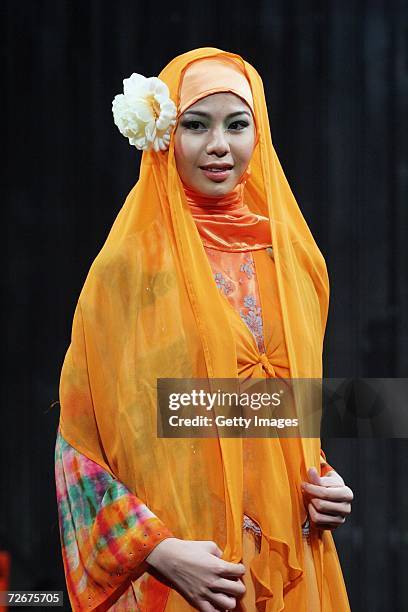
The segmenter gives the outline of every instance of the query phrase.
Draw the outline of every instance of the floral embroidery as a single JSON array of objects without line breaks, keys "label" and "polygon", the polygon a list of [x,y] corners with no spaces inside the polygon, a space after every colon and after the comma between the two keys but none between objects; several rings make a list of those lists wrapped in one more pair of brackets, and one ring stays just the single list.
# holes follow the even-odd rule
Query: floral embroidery
[{"label": "floral embroidery", "polygon": [[226,279],[222,273],[218,272],[214,274],[214,278],[218,288],[222,291],[223,291],[225,295],[228,295],[233,292],[234,288],[234,283],[233,285],[232,281]]},{"label": "floral embroidery", "polygon": [[252,254],[249,254],[245,256],[245,263],[241,264],[240,269],[241,272],[245,272],[247,276],[248,279],[250,279],[254,276],[255,272],[255,267],[253,259],[251,255]]},{"label": "floral embroidery", "polygon": [[254,296],[249,295],[244,297],[244,303],[245,307],[250,308],[256,307],[256,300]]},{"label": "floral embroidery", "polygon": [[240,313],[241,317],[255,337],[260,351],[264,353],[263,338],[263,323],[262,319],[261,308],[257,306],[255,296],[251,295],[244,296],[244,306],[249,310],[246,314],[243,309],[240,309]]},{"label": "floral embroidery", "polygon": [[258,305],[260,301],[257,282],[255,261],[251,252],[236,253],[232,252],[221,252],[208,248],[206,250],[212,269],[217,288],[224,293],[246,326],[253,335],[257,344],[259,351],[264,352],[263,326],[261,309]]},{"label": "floral embroidery", "polygon": [[243,520],[243,529],[248,529],[252,530],[255,534],[261,535],[262,533],[261,529],[257,523],[247,515],[245,514],[244,513]]},{"label": "floral embroidery", "polygon": [[261,547],[262,530],[259,525],[248,516],[244,514],[243,521],[243,529],[249,531],[253,534],[255,539],[256,549],[259,554]]}]

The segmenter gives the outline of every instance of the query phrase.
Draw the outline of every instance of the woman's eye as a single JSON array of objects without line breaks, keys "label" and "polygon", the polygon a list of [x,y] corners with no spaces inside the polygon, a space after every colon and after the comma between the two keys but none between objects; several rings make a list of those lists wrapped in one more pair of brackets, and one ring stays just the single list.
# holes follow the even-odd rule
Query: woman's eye
[{"label": "woman's eye", "polygon": [[235,128],[232,129],[237,129],[237,131],[241,131],[239,130],[243,129],[249,125],[248,122],[247,122],[243,120],[238,120],[240,121],[236,121],[231,124],[230,123],[230,127],[235,126],[241,126],[239,129]]},{"label": "woman's eye", "polygon": [[200,125],[203,126],[203,123],[199,121],[195,120],[197,121],[187,121],[182,123],[183,127],[185,127],[194,131],[198,131],[197,130]]}]

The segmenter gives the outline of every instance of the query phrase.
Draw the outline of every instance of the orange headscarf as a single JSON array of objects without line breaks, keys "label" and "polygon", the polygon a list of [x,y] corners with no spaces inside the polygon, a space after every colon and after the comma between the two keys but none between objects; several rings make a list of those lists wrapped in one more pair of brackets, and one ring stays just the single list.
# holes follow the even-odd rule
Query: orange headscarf
[{"label": "orange headscarf", "polygon": [[[197,439],[165,439],[156,436],[156,378],[233,378],[237,376],[236,340],[232,332],[224,302],[216,285],[176,167],[173,138],[167,151],[144,151],[138,181],[129,194],[101,250],[92,265],[79,298],[74,317],[71,342],[63,366],[60,385],[61,431],[67,442],[90,458],[128,486],[180,539],[214,540],[224,550],[223,558],[238,563],[242,557],[242,440],[229,438]],[[213,48],[199,48],[174,58],[158,76],[169,86],[170,95],[180,108],[180,87],[185,70],[197,59],[227,60],[236,64],[245,75],[252,93],[258,140],[251,161],[251,173],[244,190],[245,201],[252,212],[269,218],[286,340],[292,377],[321,377],[323,339],[327,316],[329,287],[325,263],[287,183],[272,144],[262,80],[256,70],[238,55]],[[262,490],[270,492],[270,500],[260,505],[259,520],[263,533],[262,564],[254,564],[258,601],[266,601],[266,611],[282,610],[283,592],[296,585],[302,573],[301,513],[299,504],[292,504],[288,491],[293,480],[306,479],[306,468],[319,464],[320,440],[313,438],[301,439],[301,453],[294,456],[291,472],[272,463],[261,467]],[[323,568],[335,555],[331,534],[326,532],[312,544],[321,585]],[[192,609],[179,600],[170,610]],[[154,589],[155,577],[148,580]]]},{"label": "orange headscarf", "polygon": [[[252,212],[244,202],[244,189],[251,172],[249,165],[232,192],[220,197],[213,197],[199,193],[191,187],[183,184],[185,195],[204,246],[209,246],[218,250],[240,251],[264,248],[271,245],[270,223],[267,217]],[[252,92],[242,66],[233,58],[226,56],[200,59],[190,64],[184,72],[180,89],[180,98],[178,112],[178,118],[196,102],[206,96],[219,92],[231,92],[243,99],[251,110],[255,125],[255,145],[259,139],[259,133],[257,129]]]},{"label": "orange headscarf", "polygon": [[203,97],[218,92],[224,92],[229,91],[241,97],[249,106],[254,116],[255,124],[256,120],[252,91],[249,82],[246,77],[243,67],[232,55],[224,55],[208,58],[206,57],[199,59],[188,65],[184,71],[179,92],[178,116],[185,112],[190,106]]}]

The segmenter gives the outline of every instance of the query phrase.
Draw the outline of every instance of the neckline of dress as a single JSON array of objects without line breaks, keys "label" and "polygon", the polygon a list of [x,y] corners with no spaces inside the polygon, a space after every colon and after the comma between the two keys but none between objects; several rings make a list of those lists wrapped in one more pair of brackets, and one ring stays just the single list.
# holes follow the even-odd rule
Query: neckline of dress
[{"label": "neckline of dress", "polygon": [[269,218],[256,214],[243,201],[244,183],[238,183],[232,191],[220,197],[213,198],[198,192],[183,183],[185,196],[191,213],[204,246],[225,251],[240,252],[265,248],[271,245],[271,230]]}]

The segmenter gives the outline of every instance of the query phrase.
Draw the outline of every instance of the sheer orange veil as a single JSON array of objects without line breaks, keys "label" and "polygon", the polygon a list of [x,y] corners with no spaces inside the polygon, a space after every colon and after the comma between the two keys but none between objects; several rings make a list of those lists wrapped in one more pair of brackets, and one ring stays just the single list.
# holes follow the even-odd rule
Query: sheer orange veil
[{"label": "sheer orange veil", "polygon": [[[180,539],[214,540],[223,550],[223,558],[238,563],[242,557],[242,439],[174,439],[156,437],[156,378],[237,378],[236,350],[223,299],[214,281],[200,237],[188,207],[174,158],[174,139],[167,151],[143,151],[139,179],[131,190],[87,276],[75,310],[71,342],[65,358],[60,381],[61,435],[72,445],[126,484]],[[170,96],[178,105],[183,71],[197,59],[224,56],[239,64],[247,77],[253,95],[255,116],[259,137],[251,161],[251,173],[245,185],[244,201],[254,213],[269,217],[291,377],[322,377],[322,348],[328,310],[329,286],[325,262],[289,187],[272,144],[263,83],[257,71],[238,55],[215,48],[200,48],[175,57],[158,76],[169,86]],[[283,594],[301,579],[303,563],[300,525],[302,503],[289,497],[290,486],[297,487],[311,465],[319,466],[320,439],[304,437],[294,449],[293,467],[261,466],[262,489],[271,492],[270,501],[261,506],[259,520],[264,534],[260,560],[251,567],[256,577],[257,599],[268,603],[266,610],[282,610]],[[333,560],[336,555],[331,534],[325,531],[312,541],[321,586],[324,564],[337,572]],[[184,610],[181,600],[173,609]]]}]

